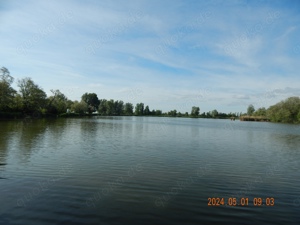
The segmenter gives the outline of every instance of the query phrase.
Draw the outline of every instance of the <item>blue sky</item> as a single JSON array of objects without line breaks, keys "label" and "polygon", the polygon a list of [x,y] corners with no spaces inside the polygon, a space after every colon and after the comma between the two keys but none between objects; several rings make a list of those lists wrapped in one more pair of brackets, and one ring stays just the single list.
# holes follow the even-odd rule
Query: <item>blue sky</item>
[{"label": "blue sky", "polygon": [[186,0],[144,1],[140,0],[132,1],[100,1],[92,0],[84,1],[74,0],[30,1],[0,0],[0,58],[1,66],[7,67],[16,80],[29,76],[49,94],[51,89],[60,89],[70,100],[79,100],[84,92],[95,92],[99,98],[121,100],[134,103],[143,102],[152,109],[161,109],[165,111],[176,109],[182,112],[190,112],[192,105],[199,106],[201,112],[216,109],[222,112],[245,112],[249,104],[253,104],[256,108],[263,106],[267,107],[290,96],[300,96],[300,2],[296,0],[292,1],[199,1]]}]

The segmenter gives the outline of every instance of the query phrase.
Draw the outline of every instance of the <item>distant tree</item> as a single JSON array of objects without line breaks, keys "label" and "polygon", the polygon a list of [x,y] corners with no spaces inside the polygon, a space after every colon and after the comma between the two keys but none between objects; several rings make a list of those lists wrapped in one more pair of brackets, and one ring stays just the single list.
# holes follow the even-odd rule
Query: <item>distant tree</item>
[{"label": "distant tree", "polygon": [[218,115],[219,114],[217,110],[215,109],[211,112],[211,116],[214,118],[216,118]]},{"label": "distant tree", "polygon": [[91,113],[97,110],[100,103],[99,98],[98,100],[97,94],[93,93],[86,93],[82,95],[81,100],[87,103],[88,107],[89,107],[88,112]]},{"label": "distant tree", "polygon": [[65,113],[72,103],[70,105],[70,103],[65,95],[58,90],[51,90],[51,92],[53,95],[48,98],[48,104],[47,109],[49,113],[58,114]]},{"label": "distant tree", "polygon": [[119,115],[117,116],[123,115],[124,102],[122,101],[117,101],[119,100],[115,101],[114,106],[115,104],[115,108],[114,111],[115,115]]},{"label": "distant tree", "polygon": [[255,117],[256,116],[266,116],[267,114],[267,109],[266,111],[265,107],[263,107],[258,109],[254,112]]},{"label": "distant tree", "polygon": [[188,112],[185,112],[185,114],[184,114],[187,118],[189,116]]},{"label": "distant tree", "polygon": [[193,106],[191,112],[191,116],[194,117],[198,117],[200,112],[200,108],[198,107]]},{"label": "distant tree", "polygon": [[71,110],[75,112],[75,113],[84,114],[88,111],[88,106],[86,102],[82,101],[81,102],[75,101],[71,107]]},{"label": "distant tree", "polygon": [[116,111],[115,113],[115,104],[113,99],[110,99],[110,100],[106,102],[106,111],[107,115],[115,115]]},{"label": "distant tree", "polygon": [[16,92],[11,86],[14,80],[12,76],[10,76],[10,73],[8,69],[4,67],[3,66],[0,70],[0,111],[5,111],[10,110],[13,106],[13,100],[16,93]]},{"label": "distant tree", "polygon": [[177,110],[172,110],[168,112],[168,115],[174,117],[178,116],[177,115]]},{"label": "distant tree", "polygon": [[267,110],[267,116],[271,121],[276,122],[295,123],[299,122],[300,104],[300,98],[298,97],[291,97],[274,105],[269,107]]},{"label": "distant tree", "polygon": [[135,109],[135,115],[143,115],[144,113],[144,103],[137,103]]},{"label": "distant tree", "polygon": [[155,115],[159,116],[162,115],[162,110],[155,110]]},{"label": "distant tree", "polygon": [[106,99],[102,99],[98,101],[100,101],[100,103],[98,107],[98,113],[101,115],[107,115],[107,101]]},{"label": "distant tree", "polygon": [[18,82],[19,91],[21,95],[23,102],[24,111],[27,113],[38,111],[45,107],[46,99],[46,93],[37,85],[32,81],[32,79],[27,77],[20,80]]},{"label": "distant tree", "polygon": [[206,116],[206,113],[204,111],[203,113],[199,115],[203,118],[207,117]]},{"label": "distant tree", "polygon": [[127,115],[133,115],[133,107],[132,103],[125,103],[124,108],[124,114]]},{"label": "distant tree", "polygon": [[255,109],[253,105],[251,104],[250,104],[247,109],[247,113],[250,117],[255,111]]},{"label": "distant tree", "polygon": [[148,104],[145,108],[144,113],[144,115],[150,115],[150,110]]}]

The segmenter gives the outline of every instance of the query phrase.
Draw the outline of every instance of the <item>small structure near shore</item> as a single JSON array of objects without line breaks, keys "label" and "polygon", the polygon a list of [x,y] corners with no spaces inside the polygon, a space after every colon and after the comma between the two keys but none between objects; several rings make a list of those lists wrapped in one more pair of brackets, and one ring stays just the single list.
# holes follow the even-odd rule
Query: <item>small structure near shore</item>
[{"label": "small structure near shore", "polygon": [[264,122],[268,122],[270,121],[267,117],[261,116],[241,116],[240,119],[240,121],[255,121]]}]

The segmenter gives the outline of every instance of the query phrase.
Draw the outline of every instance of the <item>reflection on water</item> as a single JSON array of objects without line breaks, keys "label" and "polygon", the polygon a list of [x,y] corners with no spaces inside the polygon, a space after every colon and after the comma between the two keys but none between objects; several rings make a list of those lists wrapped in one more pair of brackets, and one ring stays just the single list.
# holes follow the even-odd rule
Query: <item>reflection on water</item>
[{"label": "reflection on water", "polygon": [[[0,224],[131,224],[135,223],[146,224],[198,224],[215,223],[270,224],[292,224],[300,220],[298,200],[300,195],[300,150],[300,130],[298,125],[246,122],[223,120],[176,118],[124,117],[94,117],[81,119],[45,119],[26,121],[0,121],[0,179],[0,190],[1,202],[7,202],[0,206]],[[207,202],[209,197],[237,198],[246,197],[250,198],[248,207],[230,206],[208,207]],[[253,197],[269,198],[274,197],[276,202],[275,206],[253,206]]]}]

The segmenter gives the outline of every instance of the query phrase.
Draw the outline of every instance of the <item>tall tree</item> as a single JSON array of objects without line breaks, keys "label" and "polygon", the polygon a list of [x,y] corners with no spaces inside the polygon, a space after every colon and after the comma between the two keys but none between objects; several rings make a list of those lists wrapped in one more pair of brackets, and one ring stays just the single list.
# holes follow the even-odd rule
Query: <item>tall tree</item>
[{"label": "tall tree", "polygon": [[148,104],[145,108],[144,113],[144,115],[150,115],[150,110]]},{"label": "tall tree", "polygon": [[107,115],[115,115],[115,107],[114,100],[112,99],[108,101],[107,100],[106,105]]},{"label": "tall tree", "polygon": [[135,109],[135,115],[143,115],[144,113],[144,103],[137,103]]},{"label": "tall tree", "polygon": [[255,109],[253,105],[251,104],[250,104],[247,109],[247,113],[250,117],[255,111]]},{"label": "tall tree", "polygon": [[4,67],[3,66],[0,70],[0,111],[6,111],[12,108],[13,106],[13,100],[16,93],[16,92],[11,86],[14,80],[12,76],[10,76],[10,73],[8,69]]},{"label": "tall tree", "polygon": [[117,116],[123,115],[123,110],[124,102],[122,101],[117,101],[119,100],[115,101],[114,105],[115,105],[114,109],[115,115],[119,115]]},{"label": "tall tree", "polygon": [[133,107],[132,103],[126,103],[124,106],[124,114],[127,115],[132,115],[133,113]]},{"label": "tall tree", "polygon": [[99,98],[98,100],[97,94],[93,93],[85,93],[84,95],[83,93],[81,100],[82,98],[82,101],[86,102],[89,108],[89,113],[91,113],[97,110],[100,103]]},{"label": "tall tree", "polygon": [[44,106],[45,108],[46,98],[46,93],[36,84],[32,81],[32,79],[27,77],[18,81],[18,85],[21,96],[23,100],[24,111],[27,113],[33,112],[37,110],[41,110]]},{"label": "tall tree", "polygon": [[195,106],[193,106],[191,112],[191,116],[194,117],[198,117],[200,112],[200,108]]},{"label": "tall tree", "polygon": [[100,103],[98,107],[98,111],[100,115],[107,115],[107,101],[106,99],[102,99],[101,98]]},{"label": "tall tree", "polygon": [[48,104],[47,108],[48,112],[55,114],[59,114],[64,113],[68,110],[67,109],[70,105],[66,96],[58,90],[51,90],[51,92],[53,95],[48,98]]},{"label": "tall tree", "polygon": [[218,116],[218,112],[215,108],[214,110],[212,110],[211,114],[213,118],[216,118]]},{"label": "tall tree", "polygon": [[75,112],[76,113],[83,114],[87,112],[88,110],[88,106],[86,102],[82,101],[81,102],[75,101],[71,107],[71,110]]}]

